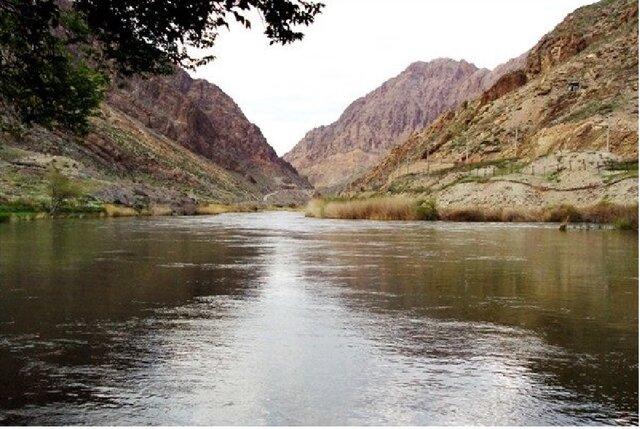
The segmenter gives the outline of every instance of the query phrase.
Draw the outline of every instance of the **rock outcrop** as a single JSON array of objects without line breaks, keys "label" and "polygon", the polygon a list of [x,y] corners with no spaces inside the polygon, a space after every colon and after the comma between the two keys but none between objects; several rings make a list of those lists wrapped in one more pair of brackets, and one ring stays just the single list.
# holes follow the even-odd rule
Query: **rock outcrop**
[{"label": "rock outcrop", "polygon": [[500,76],[510,71],[523,67],[525,56],[521,56],[493,70],[480,69],[467,62],[442,58],[428,62],[417,62],[410,65],[405,71],[365,96],[352,103],[335,123],[313,129],[284,157],[317,188],[325,190],[338,187],[352,179],[373,165],[393,147],[407,138],[414,132],[423,129],[442,113],[456,107],[466,100],[474,98],[493,85]]},{"label": "rock outcrop", "polygon": [[480,99],[480,104],[484,105],[501,97],[509,93],[526,84],[527,80],[526,73],[520,69],[508,73],[499,78],[497,82],[493,86],[483,93]]}]

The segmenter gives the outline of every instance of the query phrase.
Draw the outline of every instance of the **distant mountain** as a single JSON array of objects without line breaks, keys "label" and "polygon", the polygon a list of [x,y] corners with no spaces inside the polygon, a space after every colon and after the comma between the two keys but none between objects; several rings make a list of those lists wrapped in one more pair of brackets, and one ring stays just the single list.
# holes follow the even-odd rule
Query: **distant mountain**
[{"label": "distant mountain", "polygon": [[507,207],[539,206],[563,203],[583,205],[607,201],[623,204],[638,204],[637,168],[638,154],[638,4],[636,0],[605,0],[579,9],[569,15],[531,49],[522,68],[505,74],[480,96],[441,116],[429,126],[399,144],[375,166],[352,183],[348,188],[351,193],[381,192],[419,194],[421,198],[435,198],[440,205]]},{"label": "distant mountain", "polygon": [[459,105],[464,101],[475,97],[491,86],[501,75],[522,66],[525,56],[523,55],[493,70],[480,69],[468,62],[442,58],[427,62],[417,62],[367,95],[353,102],[334,124],[313,129],[283,158],[288,161],[317,188],[324,189],[340,186],[372,166],[395,145],[405,140],[412,133],[425,127],[442,113]]}]

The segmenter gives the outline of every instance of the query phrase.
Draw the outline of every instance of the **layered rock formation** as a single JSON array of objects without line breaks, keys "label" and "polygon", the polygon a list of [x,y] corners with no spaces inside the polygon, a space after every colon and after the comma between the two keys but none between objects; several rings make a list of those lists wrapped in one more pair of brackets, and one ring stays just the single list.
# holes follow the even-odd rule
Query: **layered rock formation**
[{"label": "layered rock formation", "polygon": [[577,204],[595,203],[604,200],[626,203],[637,202],[638,112],[638,4],[631,0],[607,0],[579,9],[571,14],[531,50],[522,69],[506,75],[478,98],[440,117],[431,125],[396,147],[375,167],[351,184],[350,191],[355,193],[370,192],[411,193],[434,197],[442,204],[504,206],[570,202]]},{"label": "layered rock formation", "polygon": [[335,123],[311,130],[284,158],[288,161],[317,188],[325,190],[338,187],[372,166],[395,145],[429,124],[439,115],[480,94],[494,83],[501,75],[522,66],[525,57],[521,56],[493,70],[481,69],[465,61],[456,61],[449,59],[439,59],[428,62],[417,62],[410,65],[405,71],[365,96],[352,103]]}]

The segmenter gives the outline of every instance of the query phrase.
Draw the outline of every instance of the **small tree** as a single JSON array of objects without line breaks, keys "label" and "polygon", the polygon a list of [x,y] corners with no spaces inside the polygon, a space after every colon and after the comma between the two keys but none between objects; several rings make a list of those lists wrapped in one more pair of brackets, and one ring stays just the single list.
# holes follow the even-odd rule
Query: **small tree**
[{"label": "small tree", "polygon": [[53,166],[48,176],[49,182],[49,189],[51,200],[50,212],[54,214],[60,211],[68,199],[81,197],[82,191],[78,184],[74,183]]}]

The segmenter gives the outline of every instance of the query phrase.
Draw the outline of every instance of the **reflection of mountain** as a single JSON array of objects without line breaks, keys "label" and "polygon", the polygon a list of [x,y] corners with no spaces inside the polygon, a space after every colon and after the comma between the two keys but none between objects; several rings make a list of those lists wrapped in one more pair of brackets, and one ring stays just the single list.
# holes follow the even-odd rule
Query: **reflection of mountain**
[{"label": "reflection of mountain", "polygon": [[[0,386],[0,424],[19,424],[39,422],[45,424],[125,424],[107,411],[121,395],[138,395],[147,381],[136,378],[136,372],[161,365],[169,356],[163,338],[170,332],[183,330],[183,322],[203,314],[204,310],[171,313],[172,309],[188,304],[198,297],[232,296],[240,299],[260,274],[260,268],[240,270],[233,268],[234,261],[259,253],[255,248],[234,246],[234,236],[222,236],[217,240],[198,239],[183,229],[189,227],[187,218],[185,223],[153,221],[133,222],[77,221],[72,224],[61,222],[23,222],[1,232],[0,277],[0,379],[13,381]],[[77,404],[94,407],[94,413]]]}]

